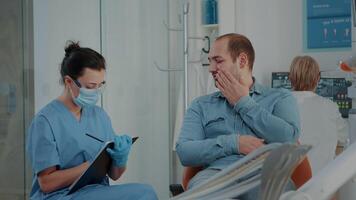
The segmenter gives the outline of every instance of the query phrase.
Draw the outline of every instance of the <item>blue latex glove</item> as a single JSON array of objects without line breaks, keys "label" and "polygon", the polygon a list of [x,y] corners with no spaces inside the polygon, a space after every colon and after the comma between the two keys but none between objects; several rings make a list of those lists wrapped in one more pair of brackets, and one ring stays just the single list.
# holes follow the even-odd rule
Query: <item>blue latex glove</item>
[{"label": "blue latex glove", "polygon": [[121,167],[127,166],[126,165],[128,159],[128,155],[130,151],[132,143],[132,139],[130,136],[126,135],[122,135],[120,136],[115,136],[114,141],[114,148],[107,148],[107,151],[113,160],[113,162],[114,166]]}]

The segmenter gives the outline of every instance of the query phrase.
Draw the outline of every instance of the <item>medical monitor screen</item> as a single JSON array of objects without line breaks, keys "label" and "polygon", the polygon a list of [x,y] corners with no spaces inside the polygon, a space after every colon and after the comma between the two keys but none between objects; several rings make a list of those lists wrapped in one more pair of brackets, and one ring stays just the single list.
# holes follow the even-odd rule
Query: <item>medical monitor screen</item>
[{"label": "medical monitor screen", "polygon": [[[346,80],[343,78],[337,78],[321,77],[317,87],[316,93],[319,95],[329,99],[333,101],[338,105],[340,113],[341,113],[342,117],[347,118],[349,110],[352,108],[352,100],[348,97],[347,90],[348,87],[351,86],[351,82]],[[291,90],[291,84],[288,78],[288,72],[273,72],[272,75],[271,88],[283,88]]]}]

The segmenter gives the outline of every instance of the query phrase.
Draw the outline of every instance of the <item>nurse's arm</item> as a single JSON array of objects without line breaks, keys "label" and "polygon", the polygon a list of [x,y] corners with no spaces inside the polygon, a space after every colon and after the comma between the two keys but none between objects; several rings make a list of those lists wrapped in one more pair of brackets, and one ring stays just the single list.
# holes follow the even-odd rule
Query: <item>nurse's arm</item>
[{"label": "nurse's arm", "polygon": [[68,186],[74,182],[88,167],[89,166],[89,162],[84,162],[84,163],[75,167],[67,169],[62,170],[58,170],[55,166],[45,169],[38,173],[38,179],[41,190],[45,193],[49,193]]},{"label": "nurse's arm", "polygon": [[110,170],[108,174],[111,179],[116,180],[120,178],[125,171],[126,169],[126,167],[117,167],[113,165],[112,165]]}]

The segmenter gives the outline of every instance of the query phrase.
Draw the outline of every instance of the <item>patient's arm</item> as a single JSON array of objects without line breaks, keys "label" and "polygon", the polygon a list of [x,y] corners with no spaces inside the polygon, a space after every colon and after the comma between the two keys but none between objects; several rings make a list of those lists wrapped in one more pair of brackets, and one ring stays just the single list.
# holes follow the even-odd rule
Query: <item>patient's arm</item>
[{"label": "patient's arm", "polygon": [[278,101],[273,105],[273,111],[271,112],[267,110],[257,102],[250,97],[246,96],[240,99],[238,103],[234,106],[234,110],[239,114],[244,122],[252,129],[254,133],[257,137],[262,138],[268,143],[272,143],[277,142],[281,143],[290,142],[295,142],[299,138],[300,130],[300,126],[299,113],[296,101],[292,94],[287,92],[282,92],[284,93],[280,93]]},{"label": "patient's arm", "polygon": [[238,134],[220,135],[215,138],[206,138],[202,122],[202,117],[203,115],[202,110],[197,101],[193,101],[190,107],[185,114],[184,119],[179,138],[177,142],[176,149],[181,162],[185,166],[202,166],[207,165],[211,163],[220,158],[232,155],[233,154],[238,154],[238,138]]}]

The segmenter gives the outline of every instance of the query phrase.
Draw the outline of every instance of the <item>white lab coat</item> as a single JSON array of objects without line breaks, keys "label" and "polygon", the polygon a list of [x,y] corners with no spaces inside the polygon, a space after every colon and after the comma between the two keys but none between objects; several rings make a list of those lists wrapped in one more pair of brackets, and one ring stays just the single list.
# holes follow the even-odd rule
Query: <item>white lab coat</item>
[{"label": "white lab coat", "polygon": [[317,173],[335,157],[335,153],[337,142],[346,143],[348,136],[348,123],[342,118],[337,106],[337,104],[328,99],[309,91],[294,91],[293,94],[296,98],[298,103],[301,121],[301,131],[300,140],[301,144],[309,144],[313,146],[308,155],[311,165],[313,174]]}]

